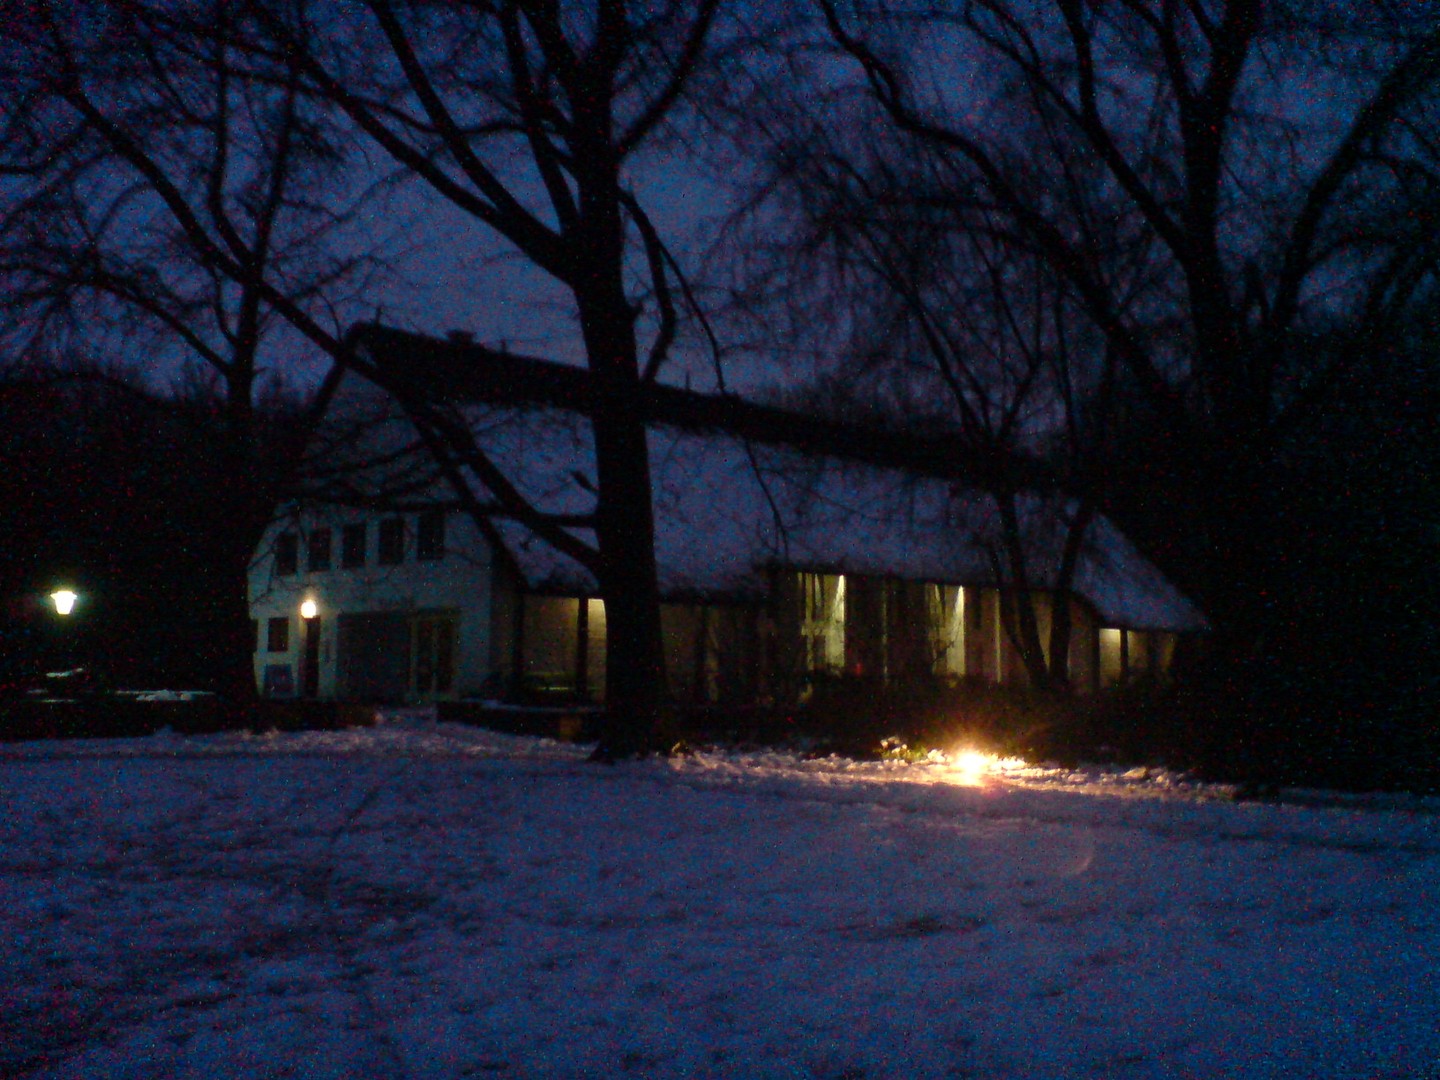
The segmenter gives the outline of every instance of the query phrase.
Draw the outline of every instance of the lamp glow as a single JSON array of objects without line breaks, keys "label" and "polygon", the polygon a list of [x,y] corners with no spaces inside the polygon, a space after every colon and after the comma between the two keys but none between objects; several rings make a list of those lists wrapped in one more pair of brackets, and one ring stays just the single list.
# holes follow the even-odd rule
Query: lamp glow
[{"label": "lamp glow", "polygon": [[318,608],[316,603],[313,598],[307,598],[302,603],[300,607],[300,613],[303,620],[311,620],[315,618],[318,612]]},{"label": "lamp glow", "polygon": [[971,786],[979,785],[989,772],[994,761],[993,756],[976,750],[962,750],[954,755],[954,767],[959,783]]},{"label": "lamp glow", "polygon": [[66,616],[71,615],[79,595],[69,588],[61,588],[50,594],[50,598],[54,604],[57,615]]}]

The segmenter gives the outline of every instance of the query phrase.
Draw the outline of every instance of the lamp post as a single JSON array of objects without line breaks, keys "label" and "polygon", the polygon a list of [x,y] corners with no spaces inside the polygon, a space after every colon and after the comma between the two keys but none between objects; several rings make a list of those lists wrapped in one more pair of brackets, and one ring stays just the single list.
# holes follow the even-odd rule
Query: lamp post
[{"label": "lamp post", "polygon": [[[83,662],[79,644],[81,626],[76,625],[76,607],[80,597],[79,593],[69,585],[60,584],[48,596],[56,616],[55,625],[48,637],[50,641],[43,660],[48,674],[71,676],[78,674],[90,665]],[[67,685],[74,687],[80,680],[67,677]]]},{"label": "lamp post", "polygon": [[318,696],[319,680],[320,640],[321,627],[317,603],[313,597],[305,597],[300,606],[300,613],[304,627],[304,636],[301,659],[301,697],[312,698]]}]

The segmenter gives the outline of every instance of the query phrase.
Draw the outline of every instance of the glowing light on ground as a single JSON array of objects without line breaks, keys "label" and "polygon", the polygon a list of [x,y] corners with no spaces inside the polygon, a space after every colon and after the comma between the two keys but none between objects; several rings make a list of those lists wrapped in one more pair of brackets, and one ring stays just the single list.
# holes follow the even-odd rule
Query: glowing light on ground
[{"label": "glowing light on ground", "polygon": [[975,786],[982,783],[997,760],[993,755],[974,750],[959,750],[952,755],[953,765],[958,783]]}]

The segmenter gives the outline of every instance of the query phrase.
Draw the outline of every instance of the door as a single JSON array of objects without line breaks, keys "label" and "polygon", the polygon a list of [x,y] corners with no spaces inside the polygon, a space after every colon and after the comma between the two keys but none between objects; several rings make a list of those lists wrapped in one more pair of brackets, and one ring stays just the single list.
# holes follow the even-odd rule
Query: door
[{"label": "door", "polygon": [[408,617],[402,613],[371,612],[340,615],[337,624],[337,694],[344,699],[380,703],[402,703],[406,698],[411,668],[411,627]]},{"label": "door", "polygon": [[448,694],[453,690],[455,653],[458,618],[452,613],[429,613],[416,616],[413,625],[413,669],[412,692],[417,698],[428,699]]}]

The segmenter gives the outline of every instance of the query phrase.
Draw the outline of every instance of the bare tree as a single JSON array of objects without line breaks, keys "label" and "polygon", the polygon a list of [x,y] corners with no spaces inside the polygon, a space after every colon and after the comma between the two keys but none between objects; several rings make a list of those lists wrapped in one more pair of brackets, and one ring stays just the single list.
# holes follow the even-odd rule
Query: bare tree
[{"label": "bare tree", "polygon": [[653,746],[664,687],[647,431],[636,401],[669,358],[682,302],[676,266],[635,185],[642,159],[677,112],[707,45],[719,0],[671,0],[641,5],[614,0],[568,3],[499,2],[465,5],[367,0],[359,20],[337,7],[306,16],[271,6],[266,19],[277,57],[298,57],[307,90],[343,111],[376,145],[436,196],[453,204],[564,290],[573,312],[593,386],[592,423],[596,468],[592,542],[573,520],[557,522],[526,502],[445,411],[391,380],[445,462],[458,467],[521,520],[592,573],[607,607],[607,725],[596,754],[603,758],[641,752]]},{"label": "bare tree", "polygon": [[[773,327],[777,319],[801,337],[812,332],[814,310],[823,306],[836,315],[824,328],[833,367],[808,394],[805,406],[878,422],[913,439],[944,431],[952,451],[951,470],[994,503],[993,528],[973,539],[990,551],[993,578],[1004,587],[1003,622],[1034,686],[1059,688],[1069,685],[1070,608],[1053,600],[1067,593],[1095,510],[1085,479],[1093,467],[1090,430],[1099,424],[1115,362],[1046,261],[1026,249],[973,183],[933,155],[905,155],[875,116],[856,109],[853,95],[836,94],[833,112],[810,113],[800,108],[803,86],[786,70],[780,83],[757,87],[733,111],[753,150],[752,201],[734,224],[751,259],[747,309]],[[1054,498],[1067,535],[1057,543],[1039,543],[1024,506],[1038,498]],[[1053,548],[1054,565],[1041,565],[1038,553]]]},{"label": "bare tree", "polygon": [[[925,157],[947,178],[949,229],[995,237],[1014,257],[1040,259],[1071,305],[1100,337],[1131,409],[1155,435],[1091,482],[1098,503],[1142,534],[1155,558],[1201,601],[1235,659],[1254,655],[1292,613],[1277,608],[1273,591],[1290,543],[1278,514],[1288,439],[1320,411],[1334,407],[1337,382],[1354,365],[1381,361],[1380,341],[1435,272],[1440,246],[1425,225],[1440,203],[1440,158],[1433,138],[1440,28],[1382,3],[1357,16],[1319,5],[1248,0],[1013,3],[977,0],[914,12],[883,5],[819,0],[830,42],[850,61],[894,137],[893,154]],[[1327,86],[1329,104],[1319,109],[1297,87]],[[1323,330],[1347,345],[1317,352],[1313,336]],[[1139,498],[1116,499],[1127,485]]]},{"label": "bare tree", "polygon": [[0,173],[6,177],[0,226],[0,279],[7,299],[0,329],[11,357],[113,351],[157,372],[169,362],[197,364],[207,405],[188,412],[207,421],[220,483],[206,495],[213,503],[218,631],[197,645],[212,650],[223,688],[240,697],[254,694],[246,584],[249,561],[298,458],[306,429],[322,412],[340,371],[334,367],[308,405],[309,421],[276,428],[256,410],[259,396],[280,385],[295,352],[341,355],[341,324],[352,295],[376,265],[370,254],[343,254],[340,242],[359,194],[348,170],[344,131],[303,95],[295,66],[263,63],[236,48],[247,26],[239,3],[221,0],[186,7],[118,1],[105,4],[41,5],[13,22],[0,53],[5,91],[0,103]]}]

